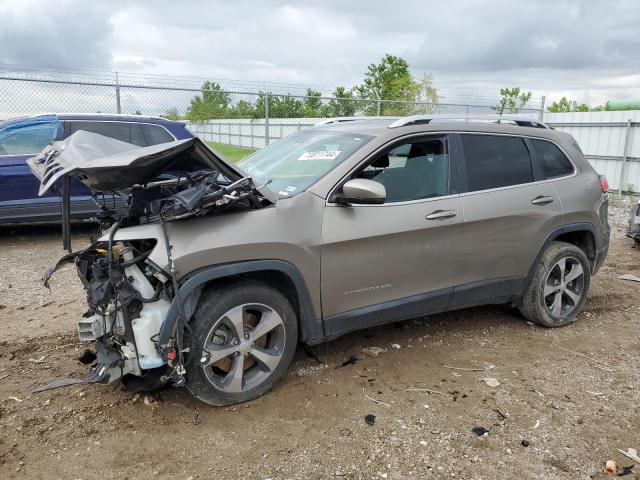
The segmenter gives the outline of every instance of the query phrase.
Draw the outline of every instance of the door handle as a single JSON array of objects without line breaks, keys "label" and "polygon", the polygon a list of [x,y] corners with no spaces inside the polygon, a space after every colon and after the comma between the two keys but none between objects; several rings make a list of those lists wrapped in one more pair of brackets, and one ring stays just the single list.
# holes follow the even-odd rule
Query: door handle
[{"label": "door handle", "polygon": [[546,205],[552,203],[554,200],[554,198],[550,196],[544,196],[540,195],[542,196],[538,196],[531,200],[531,203],[535,205]]},{"label": "door handle", "polygon": [[437,210],[427,215],[426,215],[425,219],[430,220],[434,220],[450,218],[457,216],[457,212],[452,210]]}]

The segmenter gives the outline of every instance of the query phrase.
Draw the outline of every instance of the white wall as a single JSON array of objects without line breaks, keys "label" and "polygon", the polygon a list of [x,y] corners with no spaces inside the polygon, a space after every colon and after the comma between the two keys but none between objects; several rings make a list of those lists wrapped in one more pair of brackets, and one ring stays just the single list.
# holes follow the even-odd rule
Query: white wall
[{"label": "white wall", "polygon": [[631,184],[634,192],[640,192],[640,111],[623,111],[607,112],[544,113],[544,121],[558,130],[571,134],[577,141],[587,158],[597,171],[607,177],[611,189],[617,190],[620,186],[622,159],[624,153],[627,128],[627,122],[630,118],[632,122],[627,149],[627,170],[623,190],[627,190],[627,185]]}]

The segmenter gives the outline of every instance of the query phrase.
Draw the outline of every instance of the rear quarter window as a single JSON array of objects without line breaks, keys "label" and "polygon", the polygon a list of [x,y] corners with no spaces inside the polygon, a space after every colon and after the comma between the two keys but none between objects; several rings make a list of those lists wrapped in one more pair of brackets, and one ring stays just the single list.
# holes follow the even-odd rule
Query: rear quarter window
[{"label": "rear quarter window", "polygon": [[174,141],[174,137],[163,127],[159,125],[146,124],[142,124],[142,129],[149,145],[154,145]]},{"label": "rear quarter window", "polygon": [[472,134],[462,134],[461,138],[463,146],[469,191],[478,191],[533,182],[534,179],[530,155],[524,140],[518,137]]},{"label": "rear quarter window", "polygon": [[534,148],[537,156],[541,164],[546,177],[551,178],[567,175],[573,173],[573,167],[571,163],[564,153],[554,144],[548,141],[536,139],[531,139]]}]

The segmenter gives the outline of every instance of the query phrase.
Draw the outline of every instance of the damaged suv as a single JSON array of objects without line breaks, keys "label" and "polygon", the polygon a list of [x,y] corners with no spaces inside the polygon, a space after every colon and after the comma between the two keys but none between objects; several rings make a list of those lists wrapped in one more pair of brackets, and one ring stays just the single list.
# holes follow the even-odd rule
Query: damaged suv
[{"label": "damaged suv", "polygon": [[[81,340],[96,341],[98,359],[87,380],[94,382],[122,380],[133,389],[153,389],[169,382],[187,387],[198,399],[217,406],[250,400],[268,391],[285,375],[298,343],[316,344],[359,329],[433,313],[486,304],[512,304],[525,318],[549,328],[574,322],[585,302],[590,280],[606,256],[609,240],[607,185],[584,158],[575,140],[536,121],[499,118],[415,116],[388,120],[335,119],[284,138],[232,166],[197,138],[142,148],[87,132],[79,132],[28,161],[44,193],[66,177],[76,177],[93,191],[103,234],[94,243],[61,259],[46,272],[46,281],[61,263],[74,261],[86,291],[89,309],[77,324]],[[113,195],[126,199],[127,210],[119,213],[109,207]]]}]

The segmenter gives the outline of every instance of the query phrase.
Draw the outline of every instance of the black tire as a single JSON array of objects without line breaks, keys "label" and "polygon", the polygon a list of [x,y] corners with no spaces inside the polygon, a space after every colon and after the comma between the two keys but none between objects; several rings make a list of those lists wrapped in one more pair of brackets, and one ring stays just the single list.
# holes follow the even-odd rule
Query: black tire
[{"label": "black tire", "polygon": [[[254,280],[242,280],[231,284],[214,287],[203,292],[191,322],[191,334],[187,336],[186,343],[190,348],[186,359],[187,387],[192,394],[202,401],[215,406],[223,406],[252,400],[266,393],[280,381],[286,373],[295,353],[298,336],[298,320],[292,306],[283,294],[262,282]],[[225,391],[216,379],[224,377],[224,372],[220,372],[217,364],[210,366],[203,366],[200,359],[208,353],[204,350],[205,342],[216,335],[219,330],[214,330],[214,326],[219,329],[224,316],[234,309],[247,304],[259,304],[268,307],[280,316],[282,325],[277,327],[279,346],[274,347],[281,352],[279,363],[269,372],[252,372],[261,382],[244,390],[244,380],[240,380],[243,391]],[[265,370],[252,354],[238,352],[224,359],[234,362],[237,355],[252,359],[251,367],[245,367],[244,359],[242,364],[246,373],[255,367],[261,370]],[[232,341],[228,339],[218,346],[223,347]],[[272,333],[264,334],[264,337],[277,334],[275,328]],[[261,375],[269,375],[261,381]],[[230,364],[229,373],[234,368]],[[248,333],[243,337],[247,339]]]},{"label": "black tire", "polygon": [[[546,327],[561,327],[573,322],[582,309],[586,300],[591,275],[590,264],[584,252],[575,245],[563,242],[552,242],[542,255],[535,268],[531,279],[518,307],[522,315],[527,319],[539,325]],[[560,292],[561,314],[557,315],[551,314],[555,303],[549,300],[555,300],[558,293],[553,292],[544,297],[545,287],[553,289],[553,276],[557,276],[559,271],[558,263],[566,258],[566,263],[575,266],[579,264],[582,269],[582,277],[579,290],[579,300],[576,302],[565,293]],[[574,280],[567,285],[572,296],[576,296],[578,281]],[[563,300],[567,302],[566,312],[562,304]],[[558,292],[563,283],[558,281]]]}]

